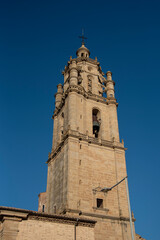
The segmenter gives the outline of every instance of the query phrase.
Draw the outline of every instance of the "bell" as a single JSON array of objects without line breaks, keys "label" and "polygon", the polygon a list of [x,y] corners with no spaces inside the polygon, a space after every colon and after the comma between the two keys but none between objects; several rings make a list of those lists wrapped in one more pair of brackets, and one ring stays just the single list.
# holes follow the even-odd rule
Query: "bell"
[{"label": "bell", "polygon": [[93,133],[97,132],[98,134],[100,126],[100,125],[98,121],[93,121]]}]

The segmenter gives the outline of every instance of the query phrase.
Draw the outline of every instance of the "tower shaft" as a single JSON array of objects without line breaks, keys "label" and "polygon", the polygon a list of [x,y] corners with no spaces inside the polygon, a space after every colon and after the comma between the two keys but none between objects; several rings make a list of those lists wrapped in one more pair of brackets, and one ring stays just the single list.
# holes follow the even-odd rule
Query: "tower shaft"
[{"label": "tower shaft", "polygon": [[105,193],[100,190],[103,188],[112,186],[126,176],[126,168],[124,143],[119,141],[119,134],[117,114],[117,104],[114,91],[114,82],[112,79],[112,73],[108,71],[106,79],[96,58],[95,60],[89,58],[90,52],[83,44],[77,51],[77,58],[73,59],[71,57],[63,73],[64,77],[64,85],[57,85],[58,89],[56,95],[55,106],[56,106],[53,117],[54,121],[53,140],[52,150],[48,160],[47,198],[47,213],[54,213],[69,214],[77,216],[83,215],[96,220],[95,236],[96,240],[105,239],[121,239],[126,240],[131,239],[130,235],[129,216],[125,183],[123,182],[111,191]]}]

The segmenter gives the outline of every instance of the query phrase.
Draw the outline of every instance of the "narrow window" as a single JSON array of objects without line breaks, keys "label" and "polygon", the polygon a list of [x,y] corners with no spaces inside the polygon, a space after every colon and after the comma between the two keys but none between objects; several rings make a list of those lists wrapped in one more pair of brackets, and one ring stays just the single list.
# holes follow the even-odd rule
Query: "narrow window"
[{"label": "narrow window", "polygon": [[44,212],[45,206],[44,204],[42,207],[42,212]]},{"label": "narrow window", "polygon": [[83,53],[81,53],[81,57],[83,57]]},{"label": "narrow window", "polygon": [[103,92],[99,91],[99,95],[102,96],[103,96]]},{"label": "narrow window", "polygon": [[103,199],[97,198],[97,208],[103,208]]}]

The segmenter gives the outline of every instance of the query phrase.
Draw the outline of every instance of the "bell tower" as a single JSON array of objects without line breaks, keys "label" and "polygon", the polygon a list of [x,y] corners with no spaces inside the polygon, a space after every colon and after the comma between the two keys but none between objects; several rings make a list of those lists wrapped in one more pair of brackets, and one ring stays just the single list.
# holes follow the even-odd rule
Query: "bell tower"
[{"label": "bell tower", "polygon": [[[47,196],[46,212],[50,214],[54,213],[72,215],[78,218],[79,215],[96,220],[95,235],[96,240],[108,239],[127,240],[131,239],[126,187],[124,181],[111,191],[107,192],[100,191],[105,187],[111,187],[117,183],[127,175],[126,170],[124,142],[120,142],[117,115],[117,102],[115,98],[114,83],[111,72],[103,73],[97,58],[94,59],[90,58],[90,52],[85,46],[84,41],[76,53],[77,57],[69,60],[63,72],[64,80],[64,85],[59,84],[55,96],[55,108],[53,116],[54,123],[53,132],[53,142],[52,149],[48,159]],[[134,226],[134,217],[133,220],[133,228]]]}]

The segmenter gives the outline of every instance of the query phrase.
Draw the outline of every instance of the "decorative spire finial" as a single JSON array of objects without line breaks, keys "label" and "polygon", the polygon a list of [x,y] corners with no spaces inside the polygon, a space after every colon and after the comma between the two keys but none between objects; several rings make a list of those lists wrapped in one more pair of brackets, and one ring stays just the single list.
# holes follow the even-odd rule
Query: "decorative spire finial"
[{"label": "decorative spire finial", "polygon": [[85,37],[84,36],[84,29],[82,27],[82,36],[80,36],[78,37],[82,39],[82,45],[85,45],[84,39],[88,39]]}]

